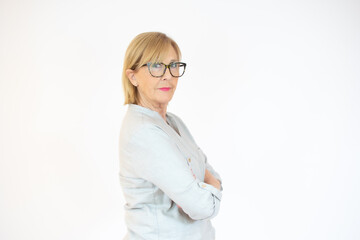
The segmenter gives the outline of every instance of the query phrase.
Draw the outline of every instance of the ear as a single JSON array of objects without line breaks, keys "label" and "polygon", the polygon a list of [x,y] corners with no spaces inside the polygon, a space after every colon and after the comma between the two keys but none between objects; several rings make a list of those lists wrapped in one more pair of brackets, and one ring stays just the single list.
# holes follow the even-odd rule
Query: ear
[{"label": "ear", "polygon": [[126,72],[125,72],[128,78],[132,84],[136,87],[138,86],[138,84],[136,80],[135,73],[135,71],[131,69],[127,69]]}]

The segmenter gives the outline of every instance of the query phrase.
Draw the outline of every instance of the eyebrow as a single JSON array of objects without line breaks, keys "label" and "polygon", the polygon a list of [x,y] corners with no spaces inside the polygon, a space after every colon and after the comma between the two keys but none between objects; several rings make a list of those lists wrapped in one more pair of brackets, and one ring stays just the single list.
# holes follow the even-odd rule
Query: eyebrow
[{"label": "eyebrow", "polygon": [[[171,59],[169,63],[175,62],[179,62],[181,60],[175,59]],[[161,61],[159,62],[163,63],[165,62]],[[145,65],[146,65],[146,64],[145,63]]]}]

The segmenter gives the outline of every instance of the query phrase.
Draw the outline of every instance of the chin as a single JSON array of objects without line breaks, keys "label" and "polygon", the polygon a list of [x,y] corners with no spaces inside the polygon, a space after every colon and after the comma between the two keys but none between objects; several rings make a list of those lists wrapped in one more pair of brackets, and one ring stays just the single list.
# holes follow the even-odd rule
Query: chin
[{"label": "chin", "polygon": [[163,106],[165,104],[166,105],[171,101],[172,97],[166,97],[168,98],[164,98],[158,99],[158,103],[162,104]]}]

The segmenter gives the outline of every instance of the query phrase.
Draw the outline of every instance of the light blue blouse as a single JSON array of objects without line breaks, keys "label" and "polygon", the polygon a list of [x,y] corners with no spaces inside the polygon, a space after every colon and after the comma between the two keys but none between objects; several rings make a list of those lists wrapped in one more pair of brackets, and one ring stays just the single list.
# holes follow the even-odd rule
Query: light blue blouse
[{"label": "light blue blouse", "polygon": [[125,211],[125,221],[128,231],[123,240],[215,240],[215,231],[211,223],[210,219],[216,216],[219,210],[222,192],[210,185],[203,182],[206,168],[221,182],[220,176],[209,164],[205,155],[197,145],[187,128],[180,118],[173,114],[167,113],[167,124],[158,112],[133,104],[129,104],[127,112],[123,120],[120,135],[120,182],[126,203],[124,207]]}]

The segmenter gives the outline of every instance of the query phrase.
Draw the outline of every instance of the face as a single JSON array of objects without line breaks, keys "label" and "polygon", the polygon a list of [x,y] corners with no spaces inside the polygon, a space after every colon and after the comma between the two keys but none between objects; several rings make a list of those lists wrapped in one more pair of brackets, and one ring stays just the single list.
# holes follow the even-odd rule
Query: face
[{"label": "face", "polygon": [[[165,74],[161,77],[153,77],[150,73],[147,66],[143,66],[137,71],[130,74],[129,78],[133,84],[137,87],[139,93],[140,101],[139,105],[147,106],[148,107],[161,108],[166,107],[169,102],[172,98],[176,89],[178,78],[171,75],[167,67]],[[162,62],[165,64],[169,64],[171,62],[179,61],[177,54],[173,47],[171,47],[168,52],[165,58]]]}]

